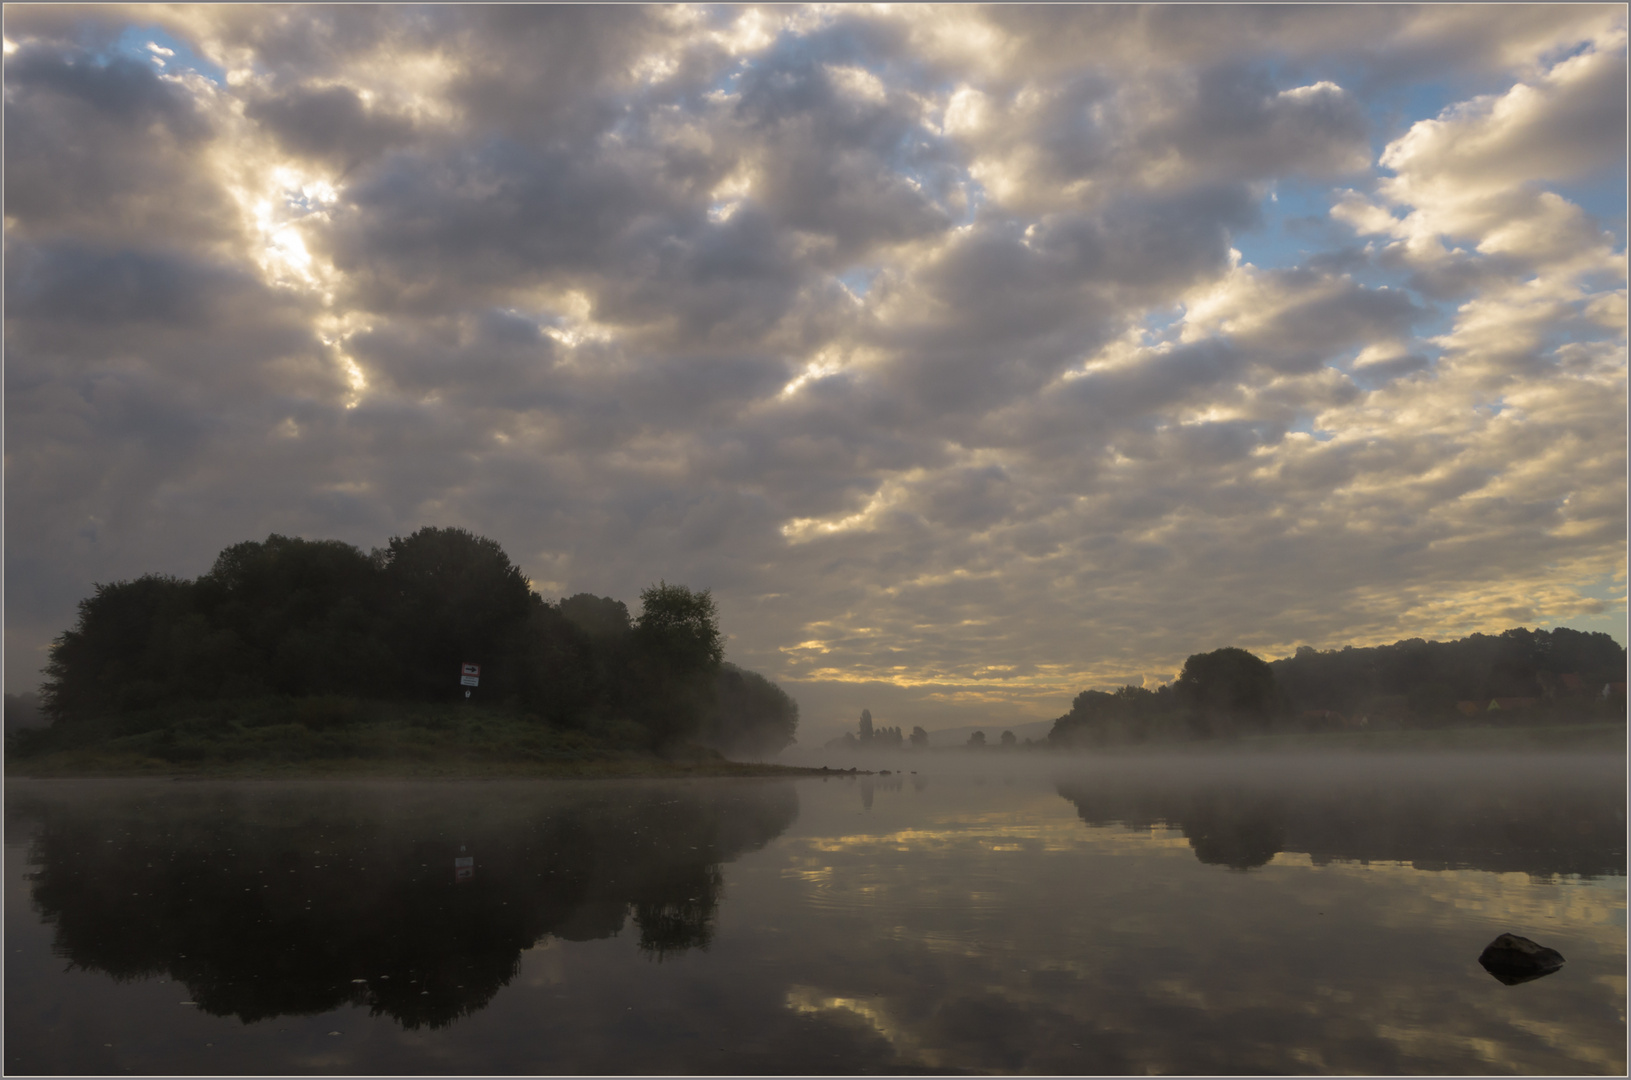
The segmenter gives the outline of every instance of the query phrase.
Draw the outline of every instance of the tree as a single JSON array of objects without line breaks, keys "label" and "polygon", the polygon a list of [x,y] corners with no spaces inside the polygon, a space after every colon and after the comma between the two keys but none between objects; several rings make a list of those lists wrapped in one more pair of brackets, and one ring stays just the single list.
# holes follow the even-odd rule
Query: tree
[{"label": "tree", "polygon": [[586,593],[580,593],[559,602],[558,609],[562,616],[580,629],[597,647],[624,640],[632,630],[632,622],[627,608],[623,602]]},{"label": "tree", "polygon": [[968,739],[966,745],[971,748],[984,748],[986,745],[986,737],[983,731],[976,730]]},{"label": "tree", "polygon": [[683,585],[670,585],[664,581],[641,592],[642,612],[634,629],[646,648],[658,650],[682,665],[711,671],[723,662],[723,640],[717,624],[717,608],[708,590],[694,592]]},{"label": "tree", "polygon": [[1126,685],[1111,693],[1096,690],[1082,691],[1073,702],[1071,711],[1055,721],[1046,741],[1056,747],[1098,746],[1142,742],[1163,733],[1171,714],[1176,711],[1172,690],[1164,685],[1154,692],[1137,686]]},{"label": "tree", "polygon": [[873,738],[874,732],[872,715],[868,709],[863,709],[860,716],[858,727],[858,739],[863,743],[869,742]]},{"label": "tree", "polygon": [[79,603],[77,624],[56,639],[50,649],[42,695],[43,710],[55,719],[73,719],[146,707],[172,698],[209,695],[213,675],[232,660],[236,642],[213,637],[197,610],[194,583],[164,575],[145,575],[134,580],[95,585],[93,594]]},{"label": "tree", "polygon": [[533,594],[528,616],[513,638],[511,654],[505,664],[515,673],[517,695],[523,705],[549,723],[562,726],[581,726],[604,698],[604,684],[596,661],[602,658],[593,645],[593,639],[555,607]]},{"label": "tree", "polygon": [[703,741],[725,753],[766,757],[774,755],[794,741],[799,712],[797,703],[777,685],[758,674],[724,662],[716,677],[714,705],[703,728]]},{"label": "tree", "polygon": [[699,734],[713,701],[715,675],[723,661],[723,647],[714,600],[706,589],[698,592],[664,581],[641,592],[642,612],[632,632],[633,656],[631,673],[639,695],[632,705],[636,718],[649,730],[654,747],[667,747]]},{"label": "tree", "polygon": [[403,672],[386,645],[382,607],[382,579],[377,563],[354,546],[335,540],[309,540],[272,533],[264,542],[248,541],[223,549],[208,572],[196,581],[199,606],[214,628],[234,634],[244,647],[243,668],[221,674],[237,683],[222,690],[230,697],[269,691],[288,695],[337,694],[388,696],[400,685]]},{"label": "tree", "polygon": [[1194,654],[1188,658],[1176,683],[1179,698],[1190,710],[1198,731],[1207,734],[1229,729],[1240,723],[1258,727],[1265,726],[1277,697],[1274,673],[1268,664],[1249,652],[1235,647],[1224,647],[1207,654]]},{"label": "tree", "polygon": [[627,712],[633,707],[633,695],[638,691],[629,672],[633,647],[633,622],[624,603],[615,599],[581,593],[559,601],[558,611],[585,641],[588,649],[588,669],[586,674],[594,701],[607,710]]},{"label": "tree", "polygon": [[483,696],[501,699],[519,687],[515,671],[505,669],[506,642],[528,618],[533,603],[526,577],[495,541],[458,528],[424,527],[405,538],[395,536],[377,556],[382,566],[393,649],[403,668],[404,691],[426,699],[451,698],[458,692],[459,667],[464,661],[481,664]]},{"label": "tree", "polygon": [[922,748],[927,746],[929,742],[929,734],[920,726],[914,726],[910,735],[910,742],[913,747]]},{"label": "tree", "polygon": [[1000,744],[1005,748],[1011,748],[1015,746],[1017,742],[1017,738],[1012,731],[1006,730],[1001,733],[1000,740]]}]

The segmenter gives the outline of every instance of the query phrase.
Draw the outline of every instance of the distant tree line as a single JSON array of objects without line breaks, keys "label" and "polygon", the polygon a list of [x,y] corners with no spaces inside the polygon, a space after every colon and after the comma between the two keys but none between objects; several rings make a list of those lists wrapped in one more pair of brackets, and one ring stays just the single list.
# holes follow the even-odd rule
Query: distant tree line
[{"label": "distant tree line", "polygon": [[908,745],[914,748],[926,748],[929,741],[929,734],[920,726],[915,726],[909,736],[903,735],[901,727],[875,726],[870,709],[862,709],[856,732],[845,734],[830,740],[824,746],[828,749],[867,750],[899,750]]},{"label": "distant tree line", "polygon": [[618,600],[584,593],[551,602],[539,595],[497,542],[458,528],[425,527],[369,553],[337,540],[312,540],[276,535],[231,546],[195,581],[155,574],[98,586],[79,605],[78,620],[52,644],[40,700],[56,724],[178,703],[237,698],[336,695],[378,700],[447,701],[462,699],[461,664],[479,664],[479,699],[514,707],[550,725],[585,726],[600,718],[638,723],[655,748],[694,739],[730,752],[774,753],[794,740],[798,705],[771,681],[726,663],[712,595],[663,582],[643,590],[638,617]]},{"label": "distant tree line", "polygon": [[1223,737],[1254,732],[1430,727],[1477,721],[1544,723],[1573,719],[1625,717],[1626,650],[1607,634],[1559,628],[1550,631],[1515,628],[1494,636],[1479,634],[1447,643],[1412,639],[1385,646],[1320,651],[1304,645],[1294,656],[1269,663],[1240,648],[1228,647],[1188,657],[1178,680],[1153,690],[1128,685],[1114,691],[1084,690],[1055,722],[1048,741],[1054,747],[1108,745]]}]

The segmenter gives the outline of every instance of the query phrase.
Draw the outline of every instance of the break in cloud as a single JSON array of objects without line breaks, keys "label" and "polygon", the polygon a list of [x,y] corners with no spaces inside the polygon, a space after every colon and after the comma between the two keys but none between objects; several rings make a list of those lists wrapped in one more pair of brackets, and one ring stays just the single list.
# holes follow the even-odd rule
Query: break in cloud
[{"label": "break in cloud", "polygon": [[1169,679],[1189,653],[1234,643],[1264,653],[1560,623],[1623,635],[1626,540],[1626,13],[1621,5],[1544,6],[708,7],[7,6],[5,13],[7,688],[26,688],[90,585],[155,570],[195,576],[223,545],[275,531],[373,545],[424,524],[462,525],[500,540],[547,597],[586,591],[629,598],[660,577],[715,591],[734,660],[782,681],[804,704],[807,744],[869,705],[882,720],[935,727],[1053,717],[1082,687]]}]

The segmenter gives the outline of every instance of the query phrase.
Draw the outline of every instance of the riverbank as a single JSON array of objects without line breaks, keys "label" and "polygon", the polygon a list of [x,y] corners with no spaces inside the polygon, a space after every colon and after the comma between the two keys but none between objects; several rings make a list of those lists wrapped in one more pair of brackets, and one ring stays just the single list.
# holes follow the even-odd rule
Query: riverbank
[{"label": "riverbank", "polygon": [[18,733],[7,740],[5,775],[9,778],[183,777],[188,778],[487,778],[808,776],[831,775],[839,770],[728,760],[716,750],[692,745],[659,755],[648,749],[642,730],[628,723],[598,722],[579,728],[554,727],[508,710],[458,704],[398,706],[341,699],[309,699],[293,703],[262,700],[169,708]]},{"label": "riverbank", "polygon": [[868,759],[880,762],[910,759],[1022,760],[1093,757],[1208,756],[1251,754],[1443,753],[1483,752],[1498,753],[1551,752],[1624,754],[1627,748],[1627,728],[1624,720],[1534,725],[1473,724],[1431,729],[1364,730],[1332,732],[1284,732],[1223,738],[1116,744],[1058,749],[1037,745],[971,747],[956,745],[878,753],[833,755],[845,761]]},{"label": "riverbank", "polygon": [[1541,726],[1476,726],[1429,729],[1330,732],[1326,733],[1285,733],[1247,737],[1225,744],[1245,751],[1409,752],[1414,751],[1522,751],[1625,752],[1627,724],[1595,722]]}]

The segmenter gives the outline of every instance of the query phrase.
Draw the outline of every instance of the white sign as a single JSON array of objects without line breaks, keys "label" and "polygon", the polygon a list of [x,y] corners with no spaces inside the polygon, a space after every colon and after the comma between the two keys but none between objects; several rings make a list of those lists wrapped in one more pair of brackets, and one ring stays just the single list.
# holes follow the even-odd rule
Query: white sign
[{"label": "white sign", "polygon": [[461,675],[470,676],[479,676],[480,672],[480,665],[469,663],[464,663],[462,666]]},{"label": "white sign", "polygon": [[479,685],[480,666],[472,663],[463,663],[461,669],[460,685],[470,687],[475,687]]}]

